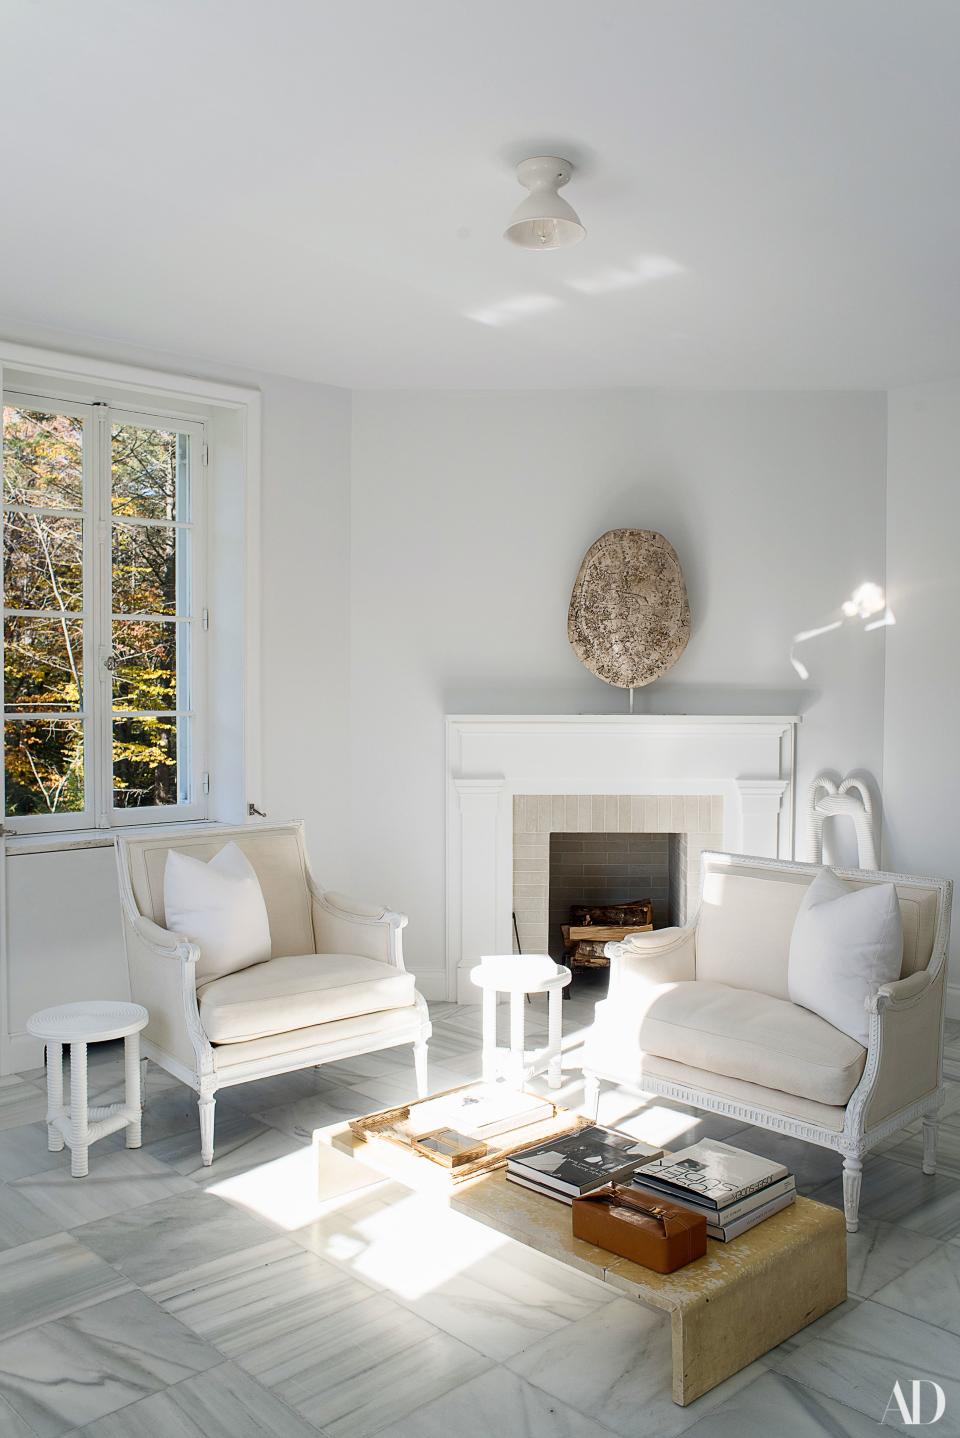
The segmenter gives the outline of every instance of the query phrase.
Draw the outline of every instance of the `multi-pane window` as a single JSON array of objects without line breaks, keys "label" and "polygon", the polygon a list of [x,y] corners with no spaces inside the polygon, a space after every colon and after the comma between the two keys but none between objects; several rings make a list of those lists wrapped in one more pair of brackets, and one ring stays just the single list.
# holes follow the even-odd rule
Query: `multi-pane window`
[{"label": "multi-pane window", "polygon": [[3,405],[3,672],[4,820],[14,830],[103,825],[205,815],[202,649],[206,619],[202,591],[202,489],[204,441],[202,424],[125,411],[103,404],[82,404],[7,393]]}]

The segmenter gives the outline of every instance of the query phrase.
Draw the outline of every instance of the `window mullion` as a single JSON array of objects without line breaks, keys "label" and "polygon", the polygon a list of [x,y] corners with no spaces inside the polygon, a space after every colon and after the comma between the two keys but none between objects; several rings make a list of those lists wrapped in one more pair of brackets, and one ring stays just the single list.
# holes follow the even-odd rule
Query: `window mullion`
[{"label": "window mullion", "polygon": [[106,664],[112,645],[111,621],[112,593],[110,518],[111,510],[111,487],[109,409],[106,405],[96,404],[91,424],[91,476],[93,559],[91,569],[92,599],[90,607],[92,618],[92,672],[95,677],[91,686],[91,746],[92,758],[91,791],[95,806],[96,827],[109,827],[112,778],[112,753],[110,717],[112,702],[112,675]]}]

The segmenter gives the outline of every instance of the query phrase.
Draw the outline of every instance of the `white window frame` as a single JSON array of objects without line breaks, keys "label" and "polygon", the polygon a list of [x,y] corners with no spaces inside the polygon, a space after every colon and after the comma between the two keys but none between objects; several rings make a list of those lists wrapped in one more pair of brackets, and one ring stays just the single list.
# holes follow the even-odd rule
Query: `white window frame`
[{"label": "white window frame", "polygon": [[[5,818],[4,766],[0,765],[0,822],[8,835],[203,820],[208,817],[207,727],[207,610],[206,606],[207,542],[207,438],[204,420],[178,414],[172,409],[145,409],[136,403],[89,401],[58,394],[56,385],[3,389],[2,403],[83,418],[83,511],[71,511],[29,506],[35,512],[82,518],[84,529],[83,556],[83,607],[69,616],[83,621],[83,708],[78,715],[43,715],[39,717],[83,720],[85,809],[71,813],[48,813]],[[112,425],[117,424],[170,429],[191,437],[189,518],[173,520],[173,527],[191,532],[187,570],[178,572],[178,592],[186,589],[189,601],[184,614],[178,598],[176,623],[189,626],[190,640],[186,680],[189,693],[189,710],[179,710],[183,681],[178,662],[178,709],[162,716],[189,721],[189,801],[170,805],[119,807],[113,802],[113,724],[117,718],[137,716],[141,711],[114,710],[111,657],[114,621],[137,617],[114,612],[112,602],[112,489],[110,455]],[[144,527],[167,526],[166,521],[124,520]]]}]

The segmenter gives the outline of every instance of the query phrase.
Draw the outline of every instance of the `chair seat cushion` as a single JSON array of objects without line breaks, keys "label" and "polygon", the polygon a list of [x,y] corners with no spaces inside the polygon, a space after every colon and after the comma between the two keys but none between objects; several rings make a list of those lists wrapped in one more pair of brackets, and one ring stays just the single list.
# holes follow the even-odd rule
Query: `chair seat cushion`
[{"label": "chair seat cushion", "polygon": [[637,1047],[646,1053],[825,1104],[845,1105],[863,1073],[866,1051],[860,1044],[805,1008],[762,993],[711,982],[697,981],[651,986],[641,1009],[623,1022],[634,1027]]},{"label": "chair seat cushion", "polygon": [[400,972],[392,965],[352,954],[309,954],[275,958],[207,983],[197,990],[201,1023],[211,1043],[227,1045],[371,1013],[413,1005],[415,1001],[415,976]]}]

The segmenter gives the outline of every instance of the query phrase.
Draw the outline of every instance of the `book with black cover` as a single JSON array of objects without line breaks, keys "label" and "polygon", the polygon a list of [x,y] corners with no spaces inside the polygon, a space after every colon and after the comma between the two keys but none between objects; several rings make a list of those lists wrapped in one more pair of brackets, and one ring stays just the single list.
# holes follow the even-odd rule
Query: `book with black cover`
[{"label": "book with black cover", "polygon": [[551,1188],[517,1173],[508,1171],[506,1175],[507,1181],[520,1185],[535,1192],[566,1204],[572,1207],[573,1195]]},{"label": "book with black cover", "polygon": [[508,1172],[531,1180],[544,1189],[577,1196],[603,1184],[631,1174],[637,1167],[639,1161],[648,1162],[663,1152],[627,1135],[594,1124],[574,1132],[560,1136],[510,1156],[507,1161]]},{"label": "book with black cover", "polygon": [[636,1169],[636,1182],[682,1203],[687,1196],[697,1197],[712,1210],[723,1209],[788,1176],[787,1166],[715,1140],[704,1139],[689,1147],[647,1163]]}]

